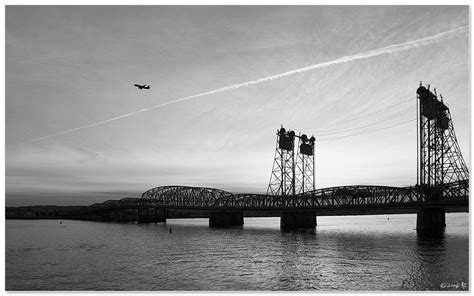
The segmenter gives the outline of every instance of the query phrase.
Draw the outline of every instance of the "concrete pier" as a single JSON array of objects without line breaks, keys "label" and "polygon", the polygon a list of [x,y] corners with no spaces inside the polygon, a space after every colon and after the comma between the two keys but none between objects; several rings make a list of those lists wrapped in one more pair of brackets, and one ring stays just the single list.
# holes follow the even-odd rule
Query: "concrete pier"
[{"label": "concrete pier", "polygon": [[243,212],[241,211],[211,211],[209,214],[209,227],[212,228],[220,228],[238,226],[242,226],[244,223]]},{"label": "concrete pier", "polygon": [[317,224],[317,216],[315,211],[285,211],[281,213],[280,224],[280,230],[288,230],[302,228],[315,228]]},{"label": "concrete pier", "polygon": [[419,232],[437,232],[442,231],[446,228],[445,217],[445,209],[437,207],[423,207],[418,209],[417,218],[417,223],[416,230]]}]

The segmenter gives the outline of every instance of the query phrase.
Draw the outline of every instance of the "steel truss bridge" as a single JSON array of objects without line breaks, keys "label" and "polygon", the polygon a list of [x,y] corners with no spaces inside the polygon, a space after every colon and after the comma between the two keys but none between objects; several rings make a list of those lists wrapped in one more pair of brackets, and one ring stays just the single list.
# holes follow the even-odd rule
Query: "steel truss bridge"
[{"label": "steel truss bridge", "polygon": [[[141,198],[125,198],[118,200],[111,200],[90,205],[98,209],[155,207],[165,209],[216,210],[258,211],[311,210],[319,211],[327,209],[370,208],[393,208],[395,214],[397,208],[411,208],[415,209],[419,206],[425,205],[428,197],[421,195],[418,186],[399,187],[368,185],[358,185],[354,186],[339,186],[319,189],[294,196],[280,196],[261,194],[237,194],[213,188],[182,186],[164,186],[151,189],[143,193]],[[467,180],[463,180],[444,185],[442,189],[438,189],[443,191],[443,199],[429,204],[450,207],[468,207],[469,185]]]},{"label": "steel truss bridge", "polygon": [[[298,226],[298,223],[312,227],[311,219],[315,218],[314,213],[318,215],[338,215],[392,213],[417,213],[417,229],[430,228],[443,228],[445,224],[444,212],[449,211],[469,211],[469,173],[458,145],[449,109],[438,96],[420,83],[417,93],[418,102],[417,115],[419,140],[417,185],[405,187],[366,185],[343,186],[315,189],[314,176],[314,137],[308,139],[306,135],[298,135],[293,131],[286,131],[283,127],[277,131],[277,141],[273,168],[267,194],[237,194],[212,188],[181,186],[164,186],[153,188],[143,193],[141,198],[125,198],[118,200],[111,200],[89,206],[85,214],[101,215],[113,212],[117,222],[121,216],[133,215],[136,210],[136,221],[140,221],[141,212],[146,211],[146,216],[155,215],[155,221],[166,221],[166,210],[182,210],[207,212],[211,219],[223,225],[243,225],[243,212],[256,216],[271,212],[279,214],[285,222]],[[288,212],[298,212],[309,219],[304,222],[298,222],[299,216],[287,216]],[[241,215],[235,221],[233,214],[221,214],[225,212]],[[299,146],[295,147],[295,138],[299,139]]]}]

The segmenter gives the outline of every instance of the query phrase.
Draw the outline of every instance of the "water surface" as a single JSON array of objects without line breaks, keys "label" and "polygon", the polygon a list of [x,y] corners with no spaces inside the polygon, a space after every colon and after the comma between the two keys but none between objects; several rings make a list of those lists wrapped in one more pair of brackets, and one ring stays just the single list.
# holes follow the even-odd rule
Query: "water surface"
[{"label": "water surface", "polygon": [[168,220],[167,224],[124,224],[63,220],[61,225],[58,220],[6,220],[6,290],[427,290],[468,290],[468,260],[469,256],[468,231],[469,217],[467,213],[451,213],[446,215],[447,228],[442,236],[435,238],[417,236],[415,229],[416,215],[397,215],[318,217],[318,225],[315,232],[307,231],[281,232],[279,228],[279,218],[246,218],[243,228],[225,229],[208,229],[208,219]]}]

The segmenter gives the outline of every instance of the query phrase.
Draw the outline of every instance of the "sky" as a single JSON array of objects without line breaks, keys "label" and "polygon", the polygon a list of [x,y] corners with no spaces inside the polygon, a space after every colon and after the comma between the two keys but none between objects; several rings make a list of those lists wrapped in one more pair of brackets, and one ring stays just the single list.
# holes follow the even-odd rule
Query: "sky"
[{"label": "sky", "polygon": [[[470,106],[469,6],[95,6],[6,6],[5,24],[6,64],[5,136],[6,140],[6,205],[82,205],[126,197],[138,197],[147,190],[157,186],[178,185],[213,187],[237,193],[266,193],[275,151],[276,131],[280,126],[316,137],[316,187],[368,184],[398,186],[414,185],[416,181],[416,90],[420,81],[436,88],[450,108],[459,144],[469,168]],[[133,83],[151,84],[151,90],[138,90]]]}]

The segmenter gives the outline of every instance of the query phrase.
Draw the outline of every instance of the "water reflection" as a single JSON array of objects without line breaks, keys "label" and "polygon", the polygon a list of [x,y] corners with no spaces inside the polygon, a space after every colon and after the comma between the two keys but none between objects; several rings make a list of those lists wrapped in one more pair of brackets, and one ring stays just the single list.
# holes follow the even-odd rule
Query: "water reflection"
[{"label": "water reflection", "polygon": [[389,217],[357,217],[319,218],[316,231],[306,230],[280,232],[278,219],[246,219],[244,227],[229,229],[209,229],[207,219],[170,221],[166,224],[125,224],[64,221],[61,229],[57,223],[45,221],[6,221],[6,286],[8,290],[36,290],[40,289],[79,290],[95,289],[102,290],[310,290],[443,290],[449,288],[439,288],[444,284],[468,283],[468,216],[450,216],[447,231],[438,237],[418,235],[414,229],[416,216],[399,216]]}]

